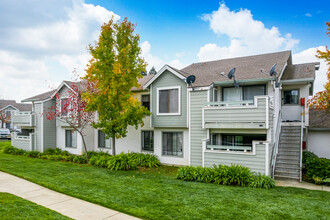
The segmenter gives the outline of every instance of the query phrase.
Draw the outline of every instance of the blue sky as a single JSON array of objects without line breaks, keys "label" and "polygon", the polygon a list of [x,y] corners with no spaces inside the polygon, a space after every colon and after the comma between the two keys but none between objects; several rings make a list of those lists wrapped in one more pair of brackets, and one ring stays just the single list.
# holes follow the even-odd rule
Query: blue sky
[{"label": "blue sky", "polygon": [[[73,78],[72,70],[76,68],[79,73],[83,74],[87,62],[90,57],[86,50],[87,45],[97,39],[101,25],[113,15],[118,19],[127,18],[138,25],[136,31],[141,37],[142,54],[149,65],[149,69],[154,65],[158,71],[165,63],[180,68],[195,62],[286,50],[292,50],[294,63],[319,61],[315,58],[316,47],[322,49],[324,45],[329,45],[329,37],[325,35],[326,29],[325,22],[330,20],[330,7],[327,1],[270,1],[223,1],[157,1],[109,0],[105,1],[95,0],[38,0],[28,1],[14,0],[8,1],[0,0],[0,77],[7,80],[0,80],[0,98],[20,100],[46,91],[56,86],[63,80],[69,80]],[[325,79],[326,65],[321,60],[321,68],[318,72],[315,84],[316,91],[322,90]]]}]

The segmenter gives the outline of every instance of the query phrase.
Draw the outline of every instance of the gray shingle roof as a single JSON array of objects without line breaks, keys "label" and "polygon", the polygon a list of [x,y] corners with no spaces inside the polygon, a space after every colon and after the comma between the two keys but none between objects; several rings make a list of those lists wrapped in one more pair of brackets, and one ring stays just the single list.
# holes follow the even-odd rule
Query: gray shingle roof
[{"label": "gray shingle roof", "polygon": [[261,70],[268,72],[272,66],[276,63],[276,71],[279,75],[287,62],[291,63],[291,51],[284,51],[282,52],[270,53],[251,56],[242,57],[227,59],[205,62],[195,63],[188,66],[180,70],[184,73],[187,73],[191,75],[196,75],[196,80],[193,86],[207,86],[211,85],[215,81],[232,81],[225,76],[221,75],[222,71],[226,76],[231,68],[236,68],[235,76],[236,80],[259,79],[266,79],[271,77],[268,74],[262,73]]},{"label": "gray shingle roof", "polygon": [[140,88],[139,88],[134,87],[130,90],[135,91],[143,90],[143,86],[156,75],[147,75],[145,76],[141,77],[143,78],[138,79],[138,83],[140,84]]},{"label": "gray shingle roof", "polygon": [[281,80],[303,79],[308,78],[315,78],[315,65],[319,64],[318,62],[315,62],[311,63],[307,63],[291,65],[287,66],[287,67],[284,72],[282,77]]},{"label": "gray shingle roof", "polygon": [[318,111],[320,110],[311,109],[310,111],[309,120],[309,127],[312,128],[325,128],[330,129],[330,111],[322,110]]},{"label": "gray shingle roof", "polygon": [[15,100],[0,100],[0,109],[2,109],[6,107],[11,105],[12,106],[16,108],[20,111],[31,111],[32,109],[32,105],[30,104],[26,104],[18,103],[17,104]]},{"label": "gray shingle roof", "polygon": [[22,100],[22,102],[26,102],[39,101],[43,101],[51,97],[51,95],[57,90],[52,90],[32,97]]}]

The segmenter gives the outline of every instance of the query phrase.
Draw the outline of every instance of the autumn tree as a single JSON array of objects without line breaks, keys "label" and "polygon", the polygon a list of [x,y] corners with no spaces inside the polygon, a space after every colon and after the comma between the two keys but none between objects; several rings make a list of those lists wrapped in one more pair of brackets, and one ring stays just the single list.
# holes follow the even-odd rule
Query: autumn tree
[{"label": "autumn tree", "polygon": [[92,57],[87,66],[85,79],[92,84],[87,89],[83,96],[87,103],[86,110],[98,112],[98,119],[92,126],[103,131],[107,137],[112,137],[112,154],[115,155],[115,139],[127,136],[127,126],[133,126],[137,129],[139,125],[143,126],[143,118],[151,113],[136,99],[134,98],[131,89],[134,87],[139,88],[138,79],[142,77],[141,72],[145,72],[146,65],[144,61],[141,57],[141,50],[139,46],[139,36],[133,33],[136,26],[130,22],[126,18],[121,22],[116,22],[112,19],[101,27],[101,33],[98,40],[94,46],[89,45],[89,51]]},{"label": "autumn tree", "polygon": [[9,123],[10,121],[11,115],[9,115],[6,111],[2,110],[0,110],[0,116],[1,126],[0,128],[3,128],[5,123]]},{"label": "autumn tree", "polygon": [[68,124],[73,130],[77,132],[81,135],[84,149],[87,160],[88,156],[87,147],[85,141],[85,135],[86,135],[84,131],[86,127],[91,125],[94,119],[94,113],[85,110],[87,103],[83,100],[82,100],[81,96],[84,91],[88,86],[88,82],[84,81],[79,82],[75,82],[70,85],[71,89],[68,89],[67,94],[61,94],[60,92],[56,93],[55,97],[56,101],[56,105],[51,107],[44,112],[48,120],[52,120],[56,118],[61,121]]},{"label": "autumn tree", "polygon": [[[325,90],[317,93],[309,100],[309,107],[314,109],[321,110],[325,110],[330,111],[330,51],[327,46],[326,47],[325,51],[323,51],[317,50],[317,54],[316,56],[320,59],[324,59],[326,62],[328,66],[327,74],[327,78],[328,80],[324,86]],[[328,32],[326,33],[330,38],[330,21],[325,24],[329,27],[327,28]]]}]

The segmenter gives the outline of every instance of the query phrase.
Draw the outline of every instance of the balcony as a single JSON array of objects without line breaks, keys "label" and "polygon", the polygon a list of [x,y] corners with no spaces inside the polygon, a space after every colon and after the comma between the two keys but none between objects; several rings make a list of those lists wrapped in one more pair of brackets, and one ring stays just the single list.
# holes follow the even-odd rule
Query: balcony
[{"label": "balcony", "polygon": [[237,164],[248,167],[254,172],[259,172],[263,174],[269,175],[270,173],[271,144],[266,141],[252,141],[251,146],[231,146],[215,145],[211,145],[209,139],[202,139],[202,167],[210,167],[214,165],[221,164],[226,165]]},{"label": "balcony", "polygon": [[36,140],[35,135],[34,133],[30,133],[29,136],[24,136],[17,134],[19,133],[14,132],[13,134],[12,132],[12,137],[11,141],[12,145],[13,146],[17,148],[29,151],[34,150],[35,150]]},{"label": "balcony", "polygon": [[15,126],[26,127],[33,127],[37,124],[36,123],[35,113],[29,112],[31,111],[27,111],[25,112],[18,112],[13,115],[12,116],[12,122]]},{"label": "balcony", "polygon": [[203,119],[203,128],[220,129],[269,129],[269,120],[273,120],[270,116],[273,110],[273,107],[269,96],[255,96],[254,100],[234,101],[218,102],[214,102],[206,103],[203,107],[203,111],[202,115]]}]

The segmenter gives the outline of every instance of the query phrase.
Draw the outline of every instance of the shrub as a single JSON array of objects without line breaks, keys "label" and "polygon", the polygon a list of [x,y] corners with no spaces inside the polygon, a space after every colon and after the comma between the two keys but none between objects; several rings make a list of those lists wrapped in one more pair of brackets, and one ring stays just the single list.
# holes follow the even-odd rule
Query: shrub
[{"label": "shrub", "polygon": [[319,177],[323,179],[330,178],[330,160],[325,158],[314,158],[307,160],[306,164],[307,176],[310,178]]},{"label": "shrub", "polygon": [[70,154],[69,152],[65,150],[66,151],[64,151],[59,148],[54,148],[56,149],[48,149],[43,153],[46,155],[58,155],[69,156]]},{"label": "shrub", "polygon": [[26,151],[24,154],[24,156],[36,158],[37,158],[43,153],[41,153],[37,151]]},{"label": "shrub", "polygon": [[3,148],[3,153],[15,155],[22,155],[26,152],[24,150],[16,148],[10,145],[7,145],[7,146]]},{"label": "shrub", "polygon": [[136,162],[133,160],[132,159],[130,155],[122,153],[111,157],[110,158],[108,162],[108,168],[111,170],[136,170],[137,168]]},{"label": "shrub", "polygon": [[214,165],[213,167],[205,167],[207,168],[199,167],[182,167],[178,169],[177,178],[183,180],[188,181],[192,181],[212,183],[227,185],[231,185],[248,186],[251,181],[253,177],[251,172],[249,168],[239,165],[233,165],[229,166],[223,165],[217,165],[219,166]]},{"label": "shrub", "polygon": [[4,148],[8,146],[11,146],[11,142],[1,142],[0,145],[0,151],[3,151]]},{"label": "shrub", "polygon": [[264,188],[268,189],[271,188],[275,188],[275,182],[271,177],[258,173],[257,175],[253,176],[249,184],[249,187],[256,188]]},{"label": "shrub", "polygon": [[92,165],[99,167],[108,167],[108,163],[111,157],[111,155],[95,155],[93,156],[89,159],[89,163]]},{"label": "shrub", "polygon": [[88,161],[84,155],[80,156],[74,156],[72,161],[76,163],[85,164],[88,162]]},{"label": "shrub", "polygon": [[303,151],[303,158],[302,160],[303,164],[306,164],[307,161],[314,158],[318,158],[318,156],[312,152],[308,151]]},{"label": "shrub", "polygon": [[152,167],[156,167],[160,166],[160,162],[157,157],[157,156],[152,154],[136,153],[129,153],[129,157],[135,162],[137,166],[142,167],[147,167],[151,168]]},{"label": "shrub", "polygon": [[87,154],[88,152],[88,157],[91,158],[94,156],[101,156],[105,155],[109,156],[110,154],[106,152],[100,151],[99,152],[93,151],[88,151]]}]

